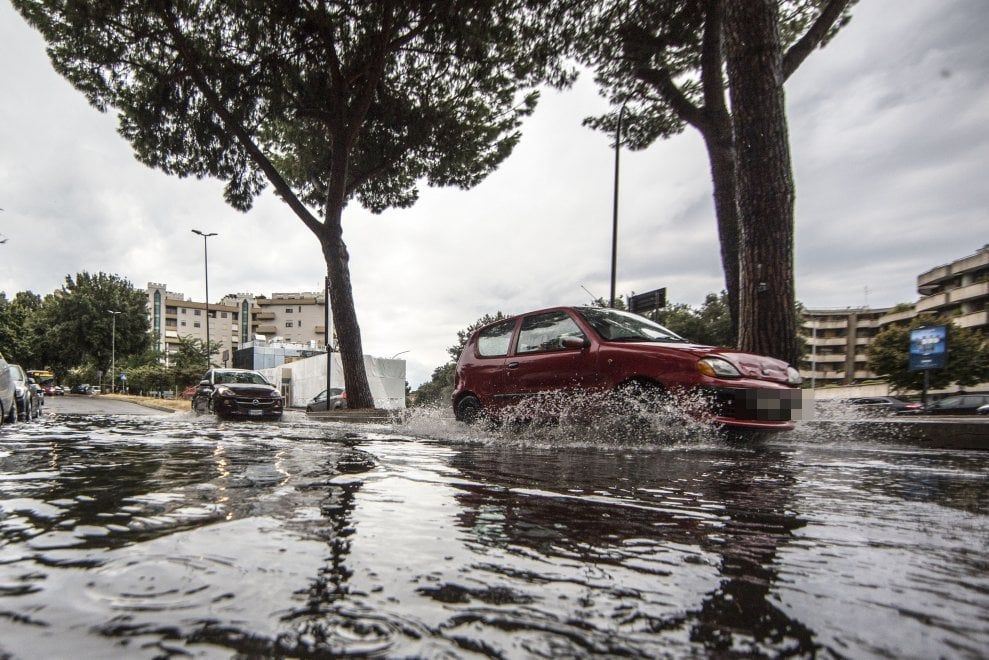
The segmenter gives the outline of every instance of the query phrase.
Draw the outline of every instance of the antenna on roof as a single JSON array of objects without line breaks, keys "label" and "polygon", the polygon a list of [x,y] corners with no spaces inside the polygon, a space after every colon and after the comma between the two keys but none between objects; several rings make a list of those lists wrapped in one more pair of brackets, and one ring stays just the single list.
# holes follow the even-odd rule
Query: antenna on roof
[{"label": "antenna on roof", "polygon": [[591,297],[592,301],[593,302],[597,302],[600,298],[593,295],[588,289],[582,285],[579,285],[581,289],[582,289]]}]

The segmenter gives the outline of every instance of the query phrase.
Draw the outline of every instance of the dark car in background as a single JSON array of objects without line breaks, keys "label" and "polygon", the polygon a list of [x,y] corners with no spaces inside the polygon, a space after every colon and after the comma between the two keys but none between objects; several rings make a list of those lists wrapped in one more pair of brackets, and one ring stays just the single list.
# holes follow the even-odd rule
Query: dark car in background
[{"label": "dark car in background", "polygon": [[2,353],[0,353],[0,426],[6,423],[11,423],[17,420],[17,410],[14,386],[11,377],[10,366],[5,359]]},{"label": "dark car in background", "polygon": [[781,360],[735,350],[694,344],[649,319],[624,311],[593,307],[559,307],[536,311],[495,322],[473,332],[458,360],[452,403],[457,419],[470,422],[528,397],[559,391],[623,392],[637,389],[663,393],[689,391],[702,393],[715,424],[738,429],[760,431],[791,431],[803,405],[799,372]]},{"label": "dark car in background", "polygon": [[35,420],[40,416],[41,402],[37,386],[20,365],[13,364],[9,365],[10,375],[14,388],[18,418],[25,421]]},{"label": "dark car in background", "polygon": [[88,384],[78,384],[71,387],[69,393],[74,394],[86,395],[90,394],[91,386]]},{"label": "dark car in background", "polygon": [[345,389],[340,388],[330,388],[329,404],[327,401],[327,391],[323,390],[312,399],[306,406],[306,412],[317,412],[321,411],[343,409],[347,408],[347,401]]},{"label": "dark car in background", "polygon": [[257,371],[240,369],[222,369],[217,368],[207,371],[200,383],[191,403],[193,410],[200,413],[213,413],[220,419],[250,419],[277,420],[282,417],[284,404],[283,398],[279,391]]},{"label": "dark car in background", "polygon": [[878,416],[882,416],[905,412],[906,411],[919,411],[923,407],[921,403],[917,402],[907,402],[897,398],[888,396],[876,396],[872,397],[860,397],[844,400],[846,404],[866,414]]},{"label": "dark car in background", "polygon": [[945,397],[937,401],[930,403],[924,408],[915,412],[926,415],[973,415],[979,413],[979,408],[989,404],[989,394],[960,394]]}]

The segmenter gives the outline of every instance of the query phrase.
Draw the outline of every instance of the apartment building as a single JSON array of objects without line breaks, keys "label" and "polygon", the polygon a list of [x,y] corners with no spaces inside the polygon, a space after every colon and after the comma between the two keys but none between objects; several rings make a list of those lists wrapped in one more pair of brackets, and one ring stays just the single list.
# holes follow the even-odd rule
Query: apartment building
[{"label": "apartment building", "polygon": [[166,365],[170,363],[182,337],[206,341],[208,327],[209,339],[218,348],[211,358],[215,364],[230,364],[234,351],[262,337],[267,340],[282,340],[317,348],[325,348],[325,316],[324,295],[320,293],[274,293],[269,297],[247,293],[238,293],[225,296],[217,303],[196,302],[180,293],[168,291],[166,284],[149,282],[147,286],[148,314],[153,337]]},{"label": "apartment building", "polygon": [[927,314],[947,316],[958,326],[980,330],[989,339],[989,244],[973,254],[929,270],[917,276],[917,290],[921,297],[916,303],[887,308],[806,309],[800,330],[807,343],[807,351],[799,366],[805,381],[817,387],[830,384],[845,385],[877,376],[868,370],[866,350],[873,336],[890,325],[908,323],[918,315]]},{"label": "apartment building", "polygon": [[874,308],[862,307],[838,309],[805,309],[800,330],[806,341],[807,351],[798,368],[805,381],[817,387],[832,384],[849,384],[855,381],[875,377],[868,369],[866,351],[868,344],[887,322],[885,318],[893,314],[893,308]]},{"label": "apartment building", "polygon": [[917,314],[933,313],[950,317],[957,326],[979,330],[989,338],[989,245],[985,245],[973,254],[929,270],[917,277],[917,287],[920,298],[915,305]]}]

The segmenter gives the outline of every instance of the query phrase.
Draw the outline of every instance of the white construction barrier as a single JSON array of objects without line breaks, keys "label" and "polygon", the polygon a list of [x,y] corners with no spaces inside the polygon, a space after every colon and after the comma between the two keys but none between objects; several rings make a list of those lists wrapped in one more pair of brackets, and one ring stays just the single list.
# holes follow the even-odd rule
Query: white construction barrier
[{"label": "white construction barrier", "polygon": [[[280,387],[288,399],[287,405],[294,407],[303,407],[319,393],[326,389],[326,376],[327,360],[325,354],[284,364],[274,368],[258,370],[271,382]],[[381,409],[396,410],[405,409],[406,364],[404,360],[379,358],[365,355],[364,359],[366,372],[375,407]],[[331,386],[346,389],[343,375],[343,368],[339,353],[332,353]]]}]

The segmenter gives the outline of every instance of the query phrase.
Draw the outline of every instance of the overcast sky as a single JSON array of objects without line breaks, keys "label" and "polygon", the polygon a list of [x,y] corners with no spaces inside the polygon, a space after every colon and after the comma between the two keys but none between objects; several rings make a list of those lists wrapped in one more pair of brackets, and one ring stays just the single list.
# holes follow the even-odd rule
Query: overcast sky
[{"label": "overcast sky", "polygon": [[[814,53],[787,84],[787,101],[797,194],[796,286],[798,298],[808,307],[886,306],[915,300],[918,273],[973,252],[989,241],[989,0],[860,0],[850,24],[826,49]],[[99,113],[50,67],[41,39],[8,4],[0,4],[0,209],[0,291],[50,293],[70,274],[85,270],[117,273],[140,288],[155,280],[198,301],[204,299],[202,241],[190,228],[219,233],[209,244],[211,303],[231,292],[313,291],[320,288],[325,268],[317,240],[281,202],[267,192],[246,215],[223,204],[221,182],[173,178],[136,162],[112,115]],[[415,387],[443,362],[457,332],[487,312],[516,313],[553,305],[587,303],[583,287],[605,298],[609,290],[613,159],[608,137],[580,126],[581,118],[605,110],[588,75],[569,92],[545,91],[535,114],[524,123],[521,144],[501,168],[473,190],[424,189],[415,208],[372,215],[354,203],[345,211],[344,236],[350,250],[354,294],[366,352],[385,357],[407,350],[409,382]],[[706,154],[697,133],[689,128],[682,136],[622,157],[618,274],[619,294],[665,286],[671,301],[698,305],[707,293],[723,289]]]}]

